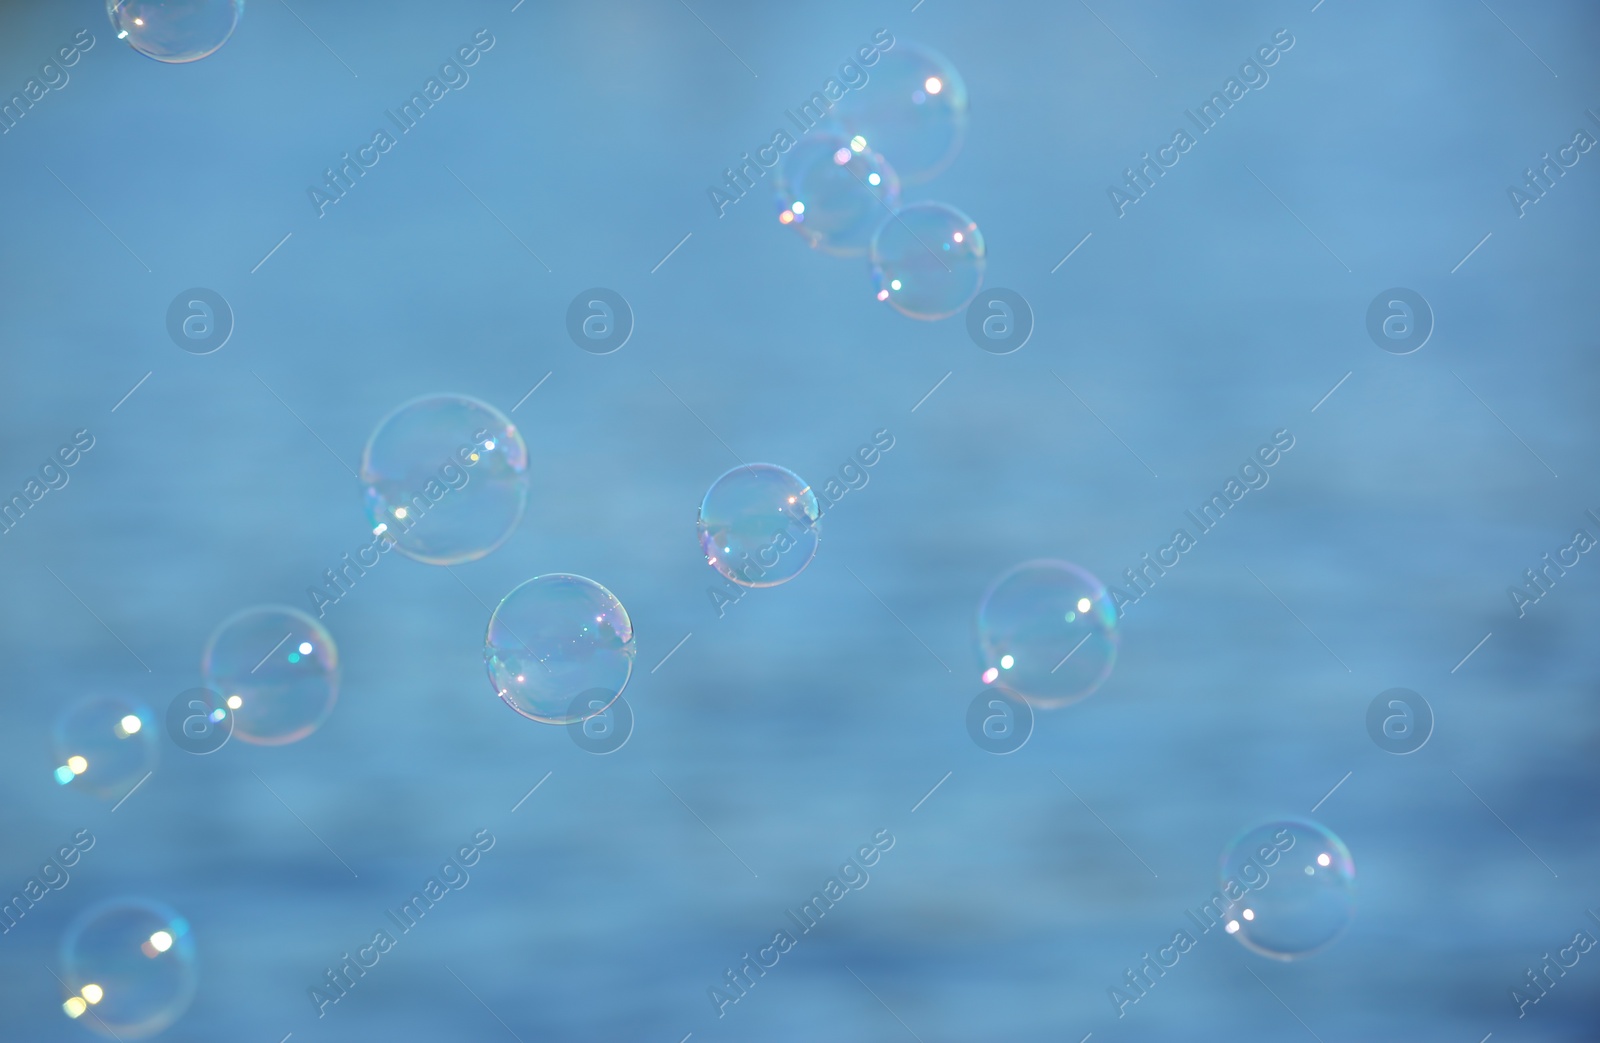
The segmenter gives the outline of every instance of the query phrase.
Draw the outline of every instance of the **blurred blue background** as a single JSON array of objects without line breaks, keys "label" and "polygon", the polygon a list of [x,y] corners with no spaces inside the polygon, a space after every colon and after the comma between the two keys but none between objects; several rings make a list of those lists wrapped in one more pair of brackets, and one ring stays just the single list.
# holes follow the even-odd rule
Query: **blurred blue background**
[{"label": "blurred blue background", "polygon": [[[73,914],[108,895],[157,897],[193,922],[202,990],[164,1040],[896,1040],[1152,1040],[1571,1041],[1600,1039],[1600,957],[1588,956],[1520,1019],[1509,990],[1600,909],[1596,606],[1600,565],[1586,556],[1522,619],[1505,592],[1599,507],[1594,310],[1600,153],[1588,153],[1520,218],[1506,190],[1582,127],[1600,135],[1596,8],[1583,2],[1085,4],[551,2],[335,4],[252,0],[232,41],[195,65],[164,67],[119,44],[96,3],[6,4],[0,91],[15,91],[82,28],[97,44],[0,142],[0,484],[9,496],[73,430],[90,428],[96,448],[1,541],[6,726],[0,733],[0,892],[10,895],[77,829],[99,838],[71,878],[0,940],[0,1037],[91,1039],[61,1013],[55,947]],[[508,409],[550,374],[513,415],[530,447],[531,504],[507,545],[452,574],[393,555],[326,615],[345,670],[337,712],[302,743],[189,756],[164,739],[156,773],[120,808],[55,785],[48,730],[61,708],[87,693],[125,694],[156,709],[199,681],[200,650],[218,621],[253,603],[308,604],[306,588],[369,536],[353,468],[375,422],[410,396],[456,390]],[[998,357],[974,347],[961,318],[918,324],[874,301],[865,263],[822,256],[776,223],[765,185],[719,219],[706,191],[880,28],[946,53],[968,83],[971,133],[953,167],[906,197],[950,202],[978,220],[990,250],[988,281],[1029,298],[1038,326],[1022,351]],[[964,730],[979,671],[973,615],[989,580],[1029,557],[1064,557],[1115,583],[1281,427],[1296,447],[1126,618],[1117,670],[1091,700],[1039,715],[1033,740],[1011,757],[983,753]],[[561,570],[597,578],[629,607],[638,636],[632,741],[603,757],[500,706],[485,680],[480,649],[490,606],[524,578]],[[1243,828],[1317,803],[1357,862],[1358,910],[1346,936],[1314,958],[1280,965],[1211,933],[1122,1018],[1106,994],[1212,893],[1221,848]],[[798,579],[715,612],[693,528],[700,497],[735,458],[781,462],[817,485],[882,427],[896,446],[826,518],[820,554]],[[320,1020],[306,992],[481,828],[499,841],[454,893]],[[706,993],[879,829],[897,838],[870,879],[720,1018]],[[1297,41],[1270,75],[1120,219],[1106,191],[1282,27]],[[482,28],[497,43],[429,116],[320,219],[306,191]],[[1432,741],[1405,758],[1381,752],[1365,732],[1371,698],[1397,685],[1421,692],[1438,715]],[[567,302],[591,285],[623,293],[638,327],[619,353],[586,355],[565,334]],[[220,291],[238,323],[223,351],[189,356],[165,332],[168,302],[192,285]],[[1422,351],[1388,355],[1365,332],[1367,303],[1394,285],[1422,293],[1437,323]]]}]

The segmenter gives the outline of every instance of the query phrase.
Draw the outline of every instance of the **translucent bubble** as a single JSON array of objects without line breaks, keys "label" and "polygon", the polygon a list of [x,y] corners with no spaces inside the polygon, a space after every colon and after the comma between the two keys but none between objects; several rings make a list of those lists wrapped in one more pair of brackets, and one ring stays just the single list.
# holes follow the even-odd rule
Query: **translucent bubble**
[{"label": "translucent bubble", "polygon": [[832,115],[848,137],[863,136],[867,147],[881,154],[892,163],[906,185],[923,184],[947,167],[960,151],[967,129],[967,91],[960,75],[947,59],[925,46],[901,42],[866,71],[871,80],[861,89],[844,95]]},{"label": "translucent bubble", "polygon": [[84,911],[69,925],[61,944],[61,977],[66,993],[63,1009],[67,1015],[102,1035],[125,1040],[149,1036],[168,1027],[187,1010],[197,991],[196,950],[188,921],[164,904],[140,899],[126,898],[101,903]]},{"label": "translucent bubble", "polygon": [[[585,577],[567,574],[548,574],[525,581],[504,597],[491,616],[485,640],[484,656],[491,684],[502,700],[519,714],[542,723],[565,725],[599,714],[620,695],[630,676],[636,652],[632,623],[622,603],[605,587]],[[586,693],[591,697],[578,703],[577,697]]]},{"label": "translucent bubble", "polygon": [[978,636],[984,668],[983,680],[1040,707],[1057,707],[1088,696],[1109,676],[1115,661],[1118,640],[1116,611],[1106,587],[1089,572],[1064,561],[1036,560],[1018,565],[997,578],[983,595],[978,612]]},{"label": "translucent bubble", "polygon": [[1355,869],[1349,851],[1338,837],[1320,824],[1305,819],[1287,819],[1260,825],[1244,833],[1224,851],[1221,870],[1224,886],[1244,896],[1225,905],[1221,921],[1226,932],[1255,953],[1285,961],[1302,958],[1326,948],[1344,931],[1353,914]]},{"label": "translucent bubble", "polygon": [[982,284],[986,263],[985,241],[975,222],[956,209],[940,203],[920,203],[905,207],[883,222],[871,242],[870,253],[877,298],[913,319],[941,320],[959,312],[974,298]]},{"label": "translucent bubble", "polygon": [[812,247],[840,256],[865,255],[875,231],[899,204],[899,177],[880,156],[866,148],[864,140],[819,134],[806,137],[784,155],[777,185],[779,221],[800,233]]},{"label": "translucent bubble", "polygon": [[143,704],[118,696],[94,696],[74,702],[58,716],[53,733],[54,776],[58,784],[104,796],[122,797],[157,765],[159,740],[159,721]]},{"label": "translucent bubble", "polygon": [[205,686],[218,692],[233,715],[233,734],[244,741],[260,745],[281,745],[303,739],[329,718],[336,702],[339,675],[337,650],[331,635],[318,621],[297,609],[280,606],[263,606],[244,610],[224,621],[210,637],[201,659]]},{"label": "translucent bubble", "polygon": [[107,12],[118,38],[126,40],[135,50],[159,61],[170,63],[192,62],[212,54],[230,38],[243,15],[244,0],[106,0]]},{"label": "translucent bubble", "polygon": [[698,512],[697,529],[706,561],[727,579],[742,586],[756,588],[776,586],[797,576],[815,556],[820,540],[818,503],[808,484],[795,473],[777,465],[760,463],[736,467],[717,478],[707,493]]},{"label": "translucent bubble", "polygon": [[524,511],[528,490],[526,445],[508,417],[484,402],[464,395],[432,395],[410,400],[382,419],[363,452],[361,476],[366,485],[367,510],[375,534],[390,536],[403,554],[428,564],[453,565],[482,558],[510,537]]}]

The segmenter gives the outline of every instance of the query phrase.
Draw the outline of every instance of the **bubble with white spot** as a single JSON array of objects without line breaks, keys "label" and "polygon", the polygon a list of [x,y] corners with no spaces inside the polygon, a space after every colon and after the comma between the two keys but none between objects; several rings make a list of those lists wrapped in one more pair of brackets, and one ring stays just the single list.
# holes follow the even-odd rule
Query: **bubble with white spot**
[{"label": "bubble with white spot", "polygon": [[196,61],[215,52],[231,37],[243,16],[245,0],[106,0],[107,13],[117,37],[144,55],[164,63],[179,64]]},{"label": "bubble with white spot", "polygon": [[1349,850],[1331,830],[1309,819],[1286,819],[1262,824],[1246,831],[1227,848],[1222,857],[1220,894],[1225,902],[1220,914],[1225,931],[1251,951],[1274,959],[1289,961],[1303,958],[1327,948],[1344,932],[1353,916],[1355,869]]},{"label": "bubble with white spot", "polygon": [[52,770],[57,785],[119,800],[157,765],[159,738],[153,714],[143,704],[124,696],[97,695],[75,700],[58,714],[53,730]]},{"label": "bubble with white spot", "polygon": [[508,593],[492,613],[485,638],[484,657],[490,683],[497,696],[519,715],[543,723],[565,725],[602,713],[621,693],[630,678],[636,651],[631,619],[619,599],[601,584],[582,576],[549,573],[526,581]]},{"label": "bubble with white spot", "polygon": [[978,632],[983,684],[999,688],[1038,707],[1057,707],[1088,696],[1105,681],[1114,666],[1118,643],[1118,616],[1106,587],[1090,573],[1066,561],[1037,560],[1017,565],[995,580],[982,597],[978,614]]},{"label": "bubble with white spot", "polygon": [[841,136],[819,133],[806,137],[783,156],[776,190],[779,222],[799,233],[811,247],[840,257],[865,255],[875,232],[887,216],[900,206],[900,184],[898,175],[882,157],[866,148],[864,139],[848,140]]},{"label": "bubble with white spot", "polygon": [[67,1018],[104,1037],[121,1040],[146,1038],[170,1026],[188,1009],[198,991],[196,948],[189,922],[165,904],[138,898],[121,898],[100,903],[81,912],[68,927],[61,942],[59,979],[64,992],[62,1008]]},{"label": "bubble with white spot", "polygon": [[336,703],[339,678],[338,653],[331,634],[314,617],[288,606],[261,606],[244,610],[224,621],[210,637],[202,656],[204,686],[218,693],[233,717],[232,733],[244,742],[260,745],[282,745],[306,738],[330,717]]},{"label": "bubble with white spot", "polygon": [[876,297],[908,317],[921,320],[940,320],[957,314],[969,304],[981,289],[986,268],[986,248],[982,232],[971,218],[947,204],[928,202],[906,206],[882,222],[871,242],[869,253]]}]

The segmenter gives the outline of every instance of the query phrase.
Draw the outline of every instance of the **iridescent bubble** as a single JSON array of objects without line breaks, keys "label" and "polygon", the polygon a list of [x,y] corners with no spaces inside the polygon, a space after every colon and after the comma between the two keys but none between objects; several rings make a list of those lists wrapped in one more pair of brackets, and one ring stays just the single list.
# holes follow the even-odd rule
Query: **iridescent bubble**
[{"label": "iridescent bubble", "polygon": [[862,89],[848,93],[838,103],[832,115],[848,137],[863,136],[867,147],[884,156],[896,169],[905,185],[923,184],[947,167],[961,150],[967,127],[967,91],[960,75],[949,61],[936,52],[921,45],[903,42],[883,54],[874,67],[866,70],[871,79]]},{"label": "iridescent bubble", "polygon": [[513,423],[494,407],[465,395],[432,395],[410,400],[382,419],[363,452],[361,478],[366,484],[367,511],[375,534],[388,536],[403,554],[428,564],[449,565],[480,559],[502,544],[513,532],[524,511],[528,490],[526,445]]},{"label": "iridescent bubble", "polygon": [[1239,899],[1228,901],[1220,914],[1224,930],[1251,951],[1286,962],[1311,955],[1329,946],[1346,929],[1354,910],[1354,863],[1344,843],[1326,827],[1307,819],[1287,819],[1264,824],[1246,831],[1225,850],[1222,861],[1223,898],[1244,892]]},{"label": "iridescent bubble", "polygon": [[777,465],[761,463],[736,467],[719,477],[709,489],[698,512],[697,529],[707,563],[735,584],[754,588],[771,587],[792,579],[807,567],[819,546],[819,504],[809,485],[795,473]]},{"label": "iridescent bubble", "polygon": [[[632,623],[625,608],[609,590],[592,580],[571,574],[547,574],[528,580],[511,591],[494,610],[486,633],[484,655],[490,681],[498,696],[517,713],[541,723],[567,725],[601,713],[622,692],[630,676],[636,652]],[[578,703],[577,697],[586,694],[590,697]]]},{"label": "iridescent bubble", "polygon": [[192,62],[212,54],[230,38],[243,15],[244,0],[106,0],[107,12],[118,39],[126,40],[134,49],[154,59],[168,63]]},{"label": "iridescent bubble", "polygon": [[978,631],[984,683],[997,686],[1039,707],[1058,707],[1088,696],[1109,676],[1115,661],[1118,639],[1116,610],[1106,587],[1089,572],[1064,561],[1034,560],[1016,566],[996,579],[984,594],[978,611]]},{"label": "iridescent bubble", "polygon": [[866,252],[876,229],[899,204],[899,179],[894,170],[859,137],[852,140],[828,134],[815,134],[805,138],[784,155],[776,186],[780,222],[799,232],[812,247],[837,256],[860,256]]},{"label": "iridescent bubble", "polygon": [[159,740],[158,721],[143,704],[118,696],[92,696],[75,702],[58,715],[53,732],[54,777],[58,784],[104,796],[121,798],[157,765]]},{"label": "iridescent bubble", "polygon": [[296,609],[283,606],[263,606],[244,610],[224,621],[210,637],[201,660],[205,686],[219,693],[233,716],[233,735],[247,742],[260,745],[281,745],[303,739],[330,717],[336,701],[339,677],[337,649],[330,634],[317,620]]},{"label": "iridescent bubble", "polygon": [[984,239],[975,222],[956,209],[940,203],[919,203],[903,208],[881,224],[871,243],[870,255],[877,298],[913,319],[941,320],[959,312],[973,299],[982,285],[986,262]]},{"label": "iridescent bubble", "polygon": [[198,989],[195,946],[189,923],[167,905],[142,899],[126,898],[99,903],[78,915],[68,927],[61,944],[61,978],[66,994],[63,1008],[68,1017],[105,1036],[122,1039],[143,1038],[167,1028],[188,1009]]}]

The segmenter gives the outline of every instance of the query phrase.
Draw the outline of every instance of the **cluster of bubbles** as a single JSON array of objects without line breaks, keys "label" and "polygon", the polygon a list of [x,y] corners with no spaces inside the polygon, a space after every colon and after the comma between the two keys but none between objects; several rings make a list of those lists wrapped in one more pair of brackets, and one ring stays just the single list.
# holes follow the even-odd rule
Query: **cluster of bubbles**
[{"label": "cluster of bubbles", "polygon": [[[469,396],[443,393],[409,400],[379,421],[364,450],[360,475],[375,551],[394,551],[423,564],[447,566],[480,559],[506,542],[524,515],[528,493],[527,448],[517,428],[497,409]],[[209,753],[230,737],[268,748],[301,741],[316,732],[334,712],[340,687],[339,651],[332,636],[319,620],[293,606],[266,605],[247,608],[224,620],[209,637],[201,656],[202,687],[181,694],[165,721],[175,743],[192,753]],[[601,584],[579,575],[536,576],[513,589],[492,613],[484,645],[485,662],[494,692],[517,713],[541,723],[564,725],[599,715],[619,697],[631,674],[635,650],[632,623],[620,601]],[[187,921],[166,906],[141,899],[124,899],[85,911],[68,930],[60,951],[66,1015],[111,1038],[141,1038],[164,1029],[186,1010],[196,991],[195,948]],[[53,771],[57,783],[109,799],[123,800],[157,767],[160,721],[144,704],[123,695],[91,695],[62,710],[54,727]]]},{"label": "cluster of bubbles", "polygon": [[[330,717],[337,699],[339,679],[338,651],[333,639],[321,622],[289,606],[257,606],[237,613],[222,622],[210,636],[200,659],[204,687],[184,694],[204,699],[200,728],[207,732],[213,728],[251,744],[274,747],[308,737]],[[53,731],[53,776],[58,784],[108,798],[122,799],[156,768],[159,754],[159,720],[144,703],[122,695],[90,695],[71,703],[58,714]]]},{"label": "cluster of bubbles", "polygon": [[[363,454],[362,475],[373,536],[420,563],[445,566],[484,557],[506,541],[525,513],[527,448],[515,426],[494,407],[463,395],[434,395],[407,402],[380,421]],[[631,677],[637,649],[627,608],[606,586],[582,576],[555,572],[524,581],[504,597],[490,616],[482,652],[492,690],[513,712],[539,723],[564,726],[594,718],[615,703]],[[1119,616],[1107,587],[1085,569],[1063,560],[1032,560],[1005,571],[983,593],[976,616],[983,685],[1038,709],[1060,707],[1089,696],[1107,680],[1116,661]],[[305,612],[284,606],[258,606],[232,615],[211,634],[201,658],[205,720],[224,723],[246,743],[275,747],[311,736],[333,713],[339,686],[339,652],[328,630]],[[194,946],[187,922],[165,905],[128,898],[87,910],[69,929],[61,950],[67,1015],[111,1036],[134,1039],[161,1030],[183,1013],[196,991]],[[1256,953],[1294,960],[1325,948],[1344,930],[1353,909],[1354,864],[1341,840],[1319,824],[1292,819],[1253,828],[1227,848],[1222,863],[1223,882],[1242,880],[1251,887],[1222,911],[1226,932]],[[800,575],[818,551],[820,508],[808,483],[784,466],[760,463],[736,466],[713,481],[700,506],[696,528],[706,563],[728,580],[747,589],[778,586]],[[103,796],[125,796],[156,766],[157,744],[151,711],[126,697],[94,695],[67,708],[54,729],[57,782]]]},{"label": "cluster of bubbles", "polygon": [[924,185],[953,161],[964,141],[967,124],[967,92],[959,72],[941,54],[920,45],[903,42],[880,56],[870,82],[841,98],[827,118],[783,156],[776,185],[779,222],[797,231],[812,248],[841,257],[869,257],[876,298],[913,319],[940,320],[960,312],[980,290],[987,261],[983,236],[974,220],[955,208],[939,202],[902,203],[902,186]]},{"label": "cluster of bubbles", "polygon": [[231,37],[243,15],[245,0],[106,0],[107,13],[118,39],[124,40],[137,51],[158,61],[174,64],[194,62],[215,52]]},{"label": "cluster of bubbles", "polygon": [[[785,154],[777,182],[779,219],[815,249],[839,257],[868,257],[877,298],[911,318],[934,321],[956,314],[978,294],[986,265],[984,238],[973,219],[943,202],[903,202],[903,187],[925,185],[959,154],[967,128],[967,94],[962,78],[944,56],[905,42],[882,55],[872,83],[842,99],[827,120]],[[524,516],[528,496],[527,447],[514,424],[493,406],[465,395],[436,394],[405,402],[380,421],[364,449],[360,473],[373,539],[423,564],[449,566],[483,558],[508,540]],[[629,612],[608,588],[583,576],[554,572],[529,579],[508,592],[490,615],[482,653],[492,690],[513,711],[535,722],[565,726],[600,715],[619,698],[631,675],[637,650]],[[1119,616],[1105,585],[1079,566],[1053,559],[1019,563],[993,581],[980,600],[977,625],[983,686],[1033,707],[1055,708],[1086,698],[1106,681],[1116,661]],[[285,606],[257,606],[228,617],[210,636],[202,655],[201,721],[255,745],[278,746],[307,738],[331,717],[339,692],[339,655],[331,633],[307,613]],[[60,950],[66,1014],[113,1038],[141,1038],[163,1030],[186,1011],[196,992],[195,947],[188,922],[164,904],[123,898],[91,907],[70,924]],[[1221,879],[1242,895],[1221,912],[1226,932],[1258,954],[1290,961],[1322,950],[1341,934],[1352,915],[1354,866],[1345,844],[1322,825],[1299,819],[1267,823],[1245,832],[1223,853]],[[713,481],[700,506],[696,529],[707,564],[735,585],[760,589],[786,583],[805,569],[820,547],[819,504],[808,483],[784,466],[760,463],[737,466]],[[93,695],[66,708],[54,728],[54,776],[60,785],[122,799],[156,768],[156,720],[147,707],[121,695]],[[190,63],[212,54],[230,38],[243,14],[244,0],[106,0],[119,39],[162,63]]]}]

